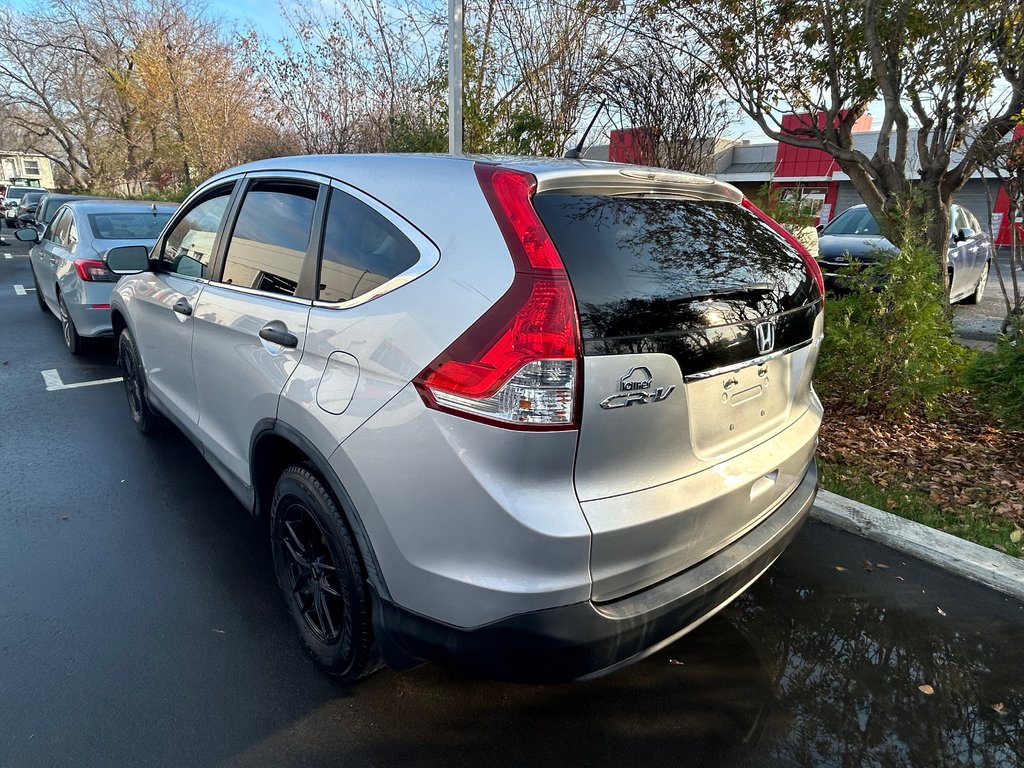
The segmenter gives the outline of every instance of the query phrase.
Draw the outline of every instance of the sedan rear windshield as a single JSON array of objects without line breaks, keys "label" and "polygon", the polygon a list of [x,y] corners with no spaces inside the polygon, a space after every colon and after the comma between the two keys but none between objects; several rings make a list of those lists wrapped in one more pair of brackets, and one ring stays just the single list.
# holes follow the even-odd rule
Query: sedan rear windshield
[{"label": "sedan rear windshield", "polygon": [[762,222],[735,204],[717,201],[698,201],[676,198],[538,193],[533,203],[564,261],[578,302],[584,339],[593,339],[678,332],[685,329],[730,324],[773,315],[808,305],[817,299],[816,289],[800,254]]},{"label": "sedan rear windshield", "polygon": [[7,190],[5,197],[8,199],[19,199],[25,195],[32,193],[43,194],[39,187],[12,187]]},{"label": "sedan rear windshield", "polygon": [[880,235],[880,227],[867,208],[848,209],[823,230],[822,235],[857,235],[876,236]]},{"label": "sedan rear windshield", "polygon": [[113,212],[88,214],[88,218],[94,238],[104,240],[153,239],[157,238],[170,217],[172,213],[156,212]]}]

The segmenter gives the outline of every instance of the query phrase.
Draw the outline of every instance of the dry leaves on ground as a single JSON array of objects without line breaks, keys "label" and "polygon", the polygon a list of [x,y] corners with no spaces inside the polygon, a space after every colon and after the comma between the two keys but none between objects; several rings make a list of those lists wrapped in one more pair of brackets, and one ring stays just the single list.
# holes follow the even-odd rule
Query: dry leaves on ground
[{"label": "dry leaves on ground", "polygon": [[935,416],[918,413],[907,414],[905,419],[892,422],[882,421],[877,415],[865,413],[837,400],[826,401],[827,417],[821,429],[821,456],[832,464],[850,466],[868,475],[878,487],[888,490],[893,495],[891,507],[895,507],[901,491],[918,490],[925,492],[946,511],[958,512],[966,508],[985,509],[1024,526],[1024,431],[1002,431],[991,417],[977,410],[971,397],[965,394],[948,398],[945,413]]}]

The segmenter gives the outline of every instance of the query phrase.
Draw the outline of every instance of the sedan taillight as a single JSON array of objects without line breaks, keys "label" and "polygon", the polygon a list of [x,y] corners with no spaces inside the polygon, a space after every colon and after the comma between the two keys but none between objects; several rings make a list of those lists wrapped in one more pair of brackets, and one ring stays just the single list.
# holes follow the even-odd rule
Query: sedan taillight
[{"label": "sedan taillight", "polygon": [[78,259],[73,262],[78,275],[83,281],[92,282],[114,282],[116,278],[107,268],[104,262],[99,260]]}]

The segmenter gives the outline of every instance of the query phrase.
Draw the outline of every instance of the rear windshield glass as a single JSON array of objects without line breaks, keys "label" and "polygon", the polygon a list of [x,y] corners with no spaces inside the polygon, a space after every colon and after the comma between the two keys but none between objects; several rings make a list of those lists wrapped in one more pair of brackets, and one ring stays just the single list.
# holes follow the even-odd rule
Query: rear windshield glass
[{"label": "rear windshield glass", "polygon": [[880,235],[879,226],[867,208],[848,209],[823,230],[822,234],[833,235],[860,235],[875,236]]},{"label": "rear windshield glass", "polygon": [[113,212],[88,214],[88,219],[95,239],[112,240],[135,239],[154,239],[158,236],[172,214],[161,212]]},{"label": "rear windshield glass", "polygon": [[6,198],[12,199],[15,198],[19,199],[26,194],[33,193],[41,194],[40,188],[36,187],[12,187],[7,190]]},{"label": "rear windshield glass", "polygon": [[[755,316],[766,316],[803,306],[818,297],[800,253],[751,214],[732,203],[644,197],[554,194],[538,194],[533,202],[563,259],[578,302],[585,337],[594,338],[614,333],[607,321],[614,317],[645,315],[645,332],[665,332],[686,327],[726,324]],[[704,312],[709,302],[720,304],[722,312]]]}]

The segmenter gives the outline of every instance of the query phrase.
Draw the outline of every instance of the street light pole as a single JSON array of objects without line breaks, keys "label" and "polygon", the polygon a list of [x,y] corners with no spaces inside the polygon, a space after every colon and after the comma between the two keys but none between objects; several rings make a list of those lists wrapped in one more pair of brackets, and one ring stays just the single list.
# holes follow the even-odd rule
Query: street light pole
[{"label": "street light pole", "polygon": [[463,45],[464,11],[463,0],[449,0],[449,94],[448,98],[449,134],[449,154],[463,154]]}]

